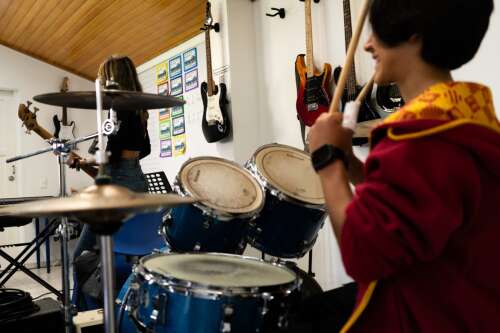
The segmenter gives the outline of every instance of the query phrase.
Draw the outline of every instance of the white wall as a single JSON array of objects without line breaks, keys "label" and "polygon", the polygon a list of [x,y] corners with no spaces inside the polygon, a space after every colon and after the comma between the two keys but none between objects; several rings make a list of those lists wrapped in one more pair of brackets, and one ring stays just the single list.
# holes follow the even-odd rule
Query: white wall
[{"label": "white wall", "polygon": [[[16,135],[8,142],[1,142],[2,145],[16,145],[15,154],[24,154],[47,147],[46,143],[34,133],[30,135],[25,134],[25,128],[21,129],[21,121],[17,119],[17,107],[19,103],[25,103],[28,99],[32,101],[33,96],[40,94],[59,91],[62,80],[66,75],[69,79],[70,90],[93,90],[92,82],[0,45],[0,88],[14,91],[15,107],[11,110],[15,114],[16,121],[10,125],[16,128]],[[15,162],[18,179],[18,197],[35,196],[58,195],[59,191],[57,158],[51,153],[46,154]],[[76,121],[76,136],[96,132],[95,112],[68,109],[68,119]],[[40,110],[37,115],[38,123],[50,132],[54,132],[52,117],[57,112],[61,116],[61,108],[38,103],[34,103]],[[80,188],[91,184],[91,179],[85,175],[72,170],[67,172],[68,187]],[[15,229],[16,238],[12,242],[24,242],[32,239],[34,232],[34,227],[30,225],[23,228]],[[88,144],[81,144],[79,153],[85,154],[88,148]],[[52,246],[52,254],[58,258],[59,249]],[[41,186],[45,179],[47,186]],[[0,188],[0,198],[3,196]]]}]

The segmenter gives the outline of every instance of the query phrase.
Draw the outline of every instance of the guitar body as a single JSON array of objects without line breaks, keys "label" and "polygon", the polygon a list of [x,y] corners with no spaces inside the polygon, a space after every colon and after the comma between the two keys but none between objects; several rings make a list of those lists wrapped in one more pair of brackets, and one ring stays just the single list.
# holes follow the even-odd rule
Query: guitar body
[{"label": "guitar body", "polygon": [[[358,116],[357,122],[369,121],[370,120],[379,119],[380,116],[370,103],[370,97],[371,93],[368,93],[361,105]],[[342,106],[341,107],[343,112],[345,104],[350,101],[354,101],[364,87],[356,84],[354,93],[350,93],[346,88],[344,91],[341,101]],[[340,78],[341,67],[336,67],[334,75],[334,80],[337,85],[339,76]]]},{"label": "guitar body", "polygon": [[225,84],[223,83],[216,87],[211,97],[208,94],[208,84],[204,81],[200,87],[204,110],[202,120],[202,128],[205,139],[210,143],[219,141],[227,137],[230,132],[230,123],[227,111],[227,106],[228,102],[227,97],[227,89]]},{"label": "guitar body", "polygon": [[296,109],[299,120],[307,126],[312,126],[321,113],[328,112],[329,105],[331,97],[328,92],[329,87],[332,75],[332,68],[330,64],[324,64],[322,73],[315,72],[314,76],[307,78],[307,67],[305,61],[305,55],[302,54],[297,56],[295,63],[295,69],[297,92]]},{"label": "guitar body", "polygon": [[59,120],[58,116],[54,114],[53,118],[53,122],[55,130],[53,134],[54,137],[63,140],[71,140],[75,139],[74,131],[75,129],[75,122],[73,121],[70,122],[66,125],[63,124],[62,120]]}]

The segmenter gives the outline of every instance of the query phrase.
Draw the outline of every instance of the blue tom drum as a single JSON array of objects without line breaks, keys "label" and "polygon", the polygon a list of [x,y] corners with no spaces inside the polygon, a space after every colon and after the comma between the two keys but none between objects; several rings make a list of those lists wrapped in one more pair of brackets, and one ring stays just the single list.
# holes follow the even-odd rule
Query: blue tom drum
[{"label": "blue tom drum", "polygon": [[304,256],[313,246],[326,217],[325,208],[325,202],[319,178],[313,169],[309,155],[303,151],[289,146],[277,144],[269,144],[258,149],[246,166],[259,181],[265,190],[265,205],[258,217],[250,223],[248,242],[253,246],[267,254],[282,258],[296,258]]},{"label": "blue tom drum", "polygon": [[198,203],[177,207],[172,210],[162,229],[167,243],[173,252],[186,252],[197,251],[204,252],[243,253],[246,246],[246,239],[249,221],[257,216],[264,204],[264,191],[256,180],[247,170],[235,163],[220,158],[210,157],[198,157],[190,160],[183,164],[176,178],[174,189],[177,193],[183,196],[190,196],[200,200]]}]

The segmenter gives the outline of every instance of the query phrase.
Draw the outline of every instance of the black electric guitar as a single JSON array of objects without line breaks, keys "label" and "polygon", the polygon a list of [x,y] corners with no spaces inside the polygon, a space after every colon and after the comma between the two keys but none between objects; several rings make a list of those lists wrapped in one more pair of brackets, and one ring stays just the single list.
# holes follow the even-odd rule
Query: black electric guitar
[{"label": "black electric guitar", "polygon": [[218,87],[214,81],[212,71],[210,32],[212,30],[218,31],[220,26],[216,23],[214,24],[211,12],[211,4],[207,0],[206,15],[206,21],[203,28],[200,28],[205,31],[206,52],[207,70],[207,82],[201,83],[201,95],[204,107],[202,122],[202,129],[206,140],[210,143],[221,140],[229,135],[230,131],[230,122],[226,107],[228,103],[227,96],[227,89],[225,83],[220,83]]},{"label": "black electric guitar", "polygon": [[[75,138],[74,132],[75,128],[75,121],[68,122],[67,115],[67,109],[64,105],[62,108],[62,118],[60,121],[57,115],[53,115],[53,122],[55,130],[53,134],[54,137],[64,140],[71,140]],[[60,92],[67,92],[69,89],[69,84],[68,86],[69,79],[66,77],[64,77],[61,87]]]},{"label": "black electric guitar", "polygon": [[[362,87],[357,84],[355,66],[353,62],[351,73],[349,73],[346,83],[346,87],[342,99],[342,109],[347,102],[355,100],[362,89]],[[381,118],[372,107],[370,103],[370,92],[365,99],[364,99],[359,112],[358,118],[358,122],[366,121]],[[352,26],[351,19],[350,0],[343,0],[344,17],[345,39],[346,52],[348,48],[352,37]],[[337,83],[340,76],[341,67],[337,67],[334,71],[334,81]],[[358,140],[360,145],[362,140]]]}]

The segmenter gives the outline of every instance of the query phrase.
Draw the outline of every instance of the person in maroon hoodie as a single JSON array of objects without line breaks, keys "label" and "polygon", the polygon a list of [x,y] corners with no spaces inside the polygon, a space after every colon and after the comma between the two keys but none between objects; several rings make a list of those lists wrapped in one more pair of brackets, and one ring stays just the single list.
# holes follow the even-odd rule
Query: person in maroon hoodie
[{"label": "person in maroon hoodie", "polygon": [[[493,0],[373,0],[369,14],[373,32],[364,47],[376,61],[375,82],[379,84],[396,82],[407,105],[386,119],[371,133],[371,151],[364,165],[352,154],[351,132],[341,126],[342,114],[323,114],[311,129],[309,137],[313,163],[321,180],[332,225],[339,244],[346,271],[357,283],[356,307],[340,332],[500,332],[500,211],[500,124],[496,116],[490,90],[481,84],[453,81],[450,71],[458,68],[474,57],[487,30],[493,7]],[[295,320],[293,332],[334,332],[339,330],[339,313],[332,310],[325,316],[325,309],[335,309],[334,298],[329,294],[321,309]],[[352,192],[349,181],[357,185]]]}]

